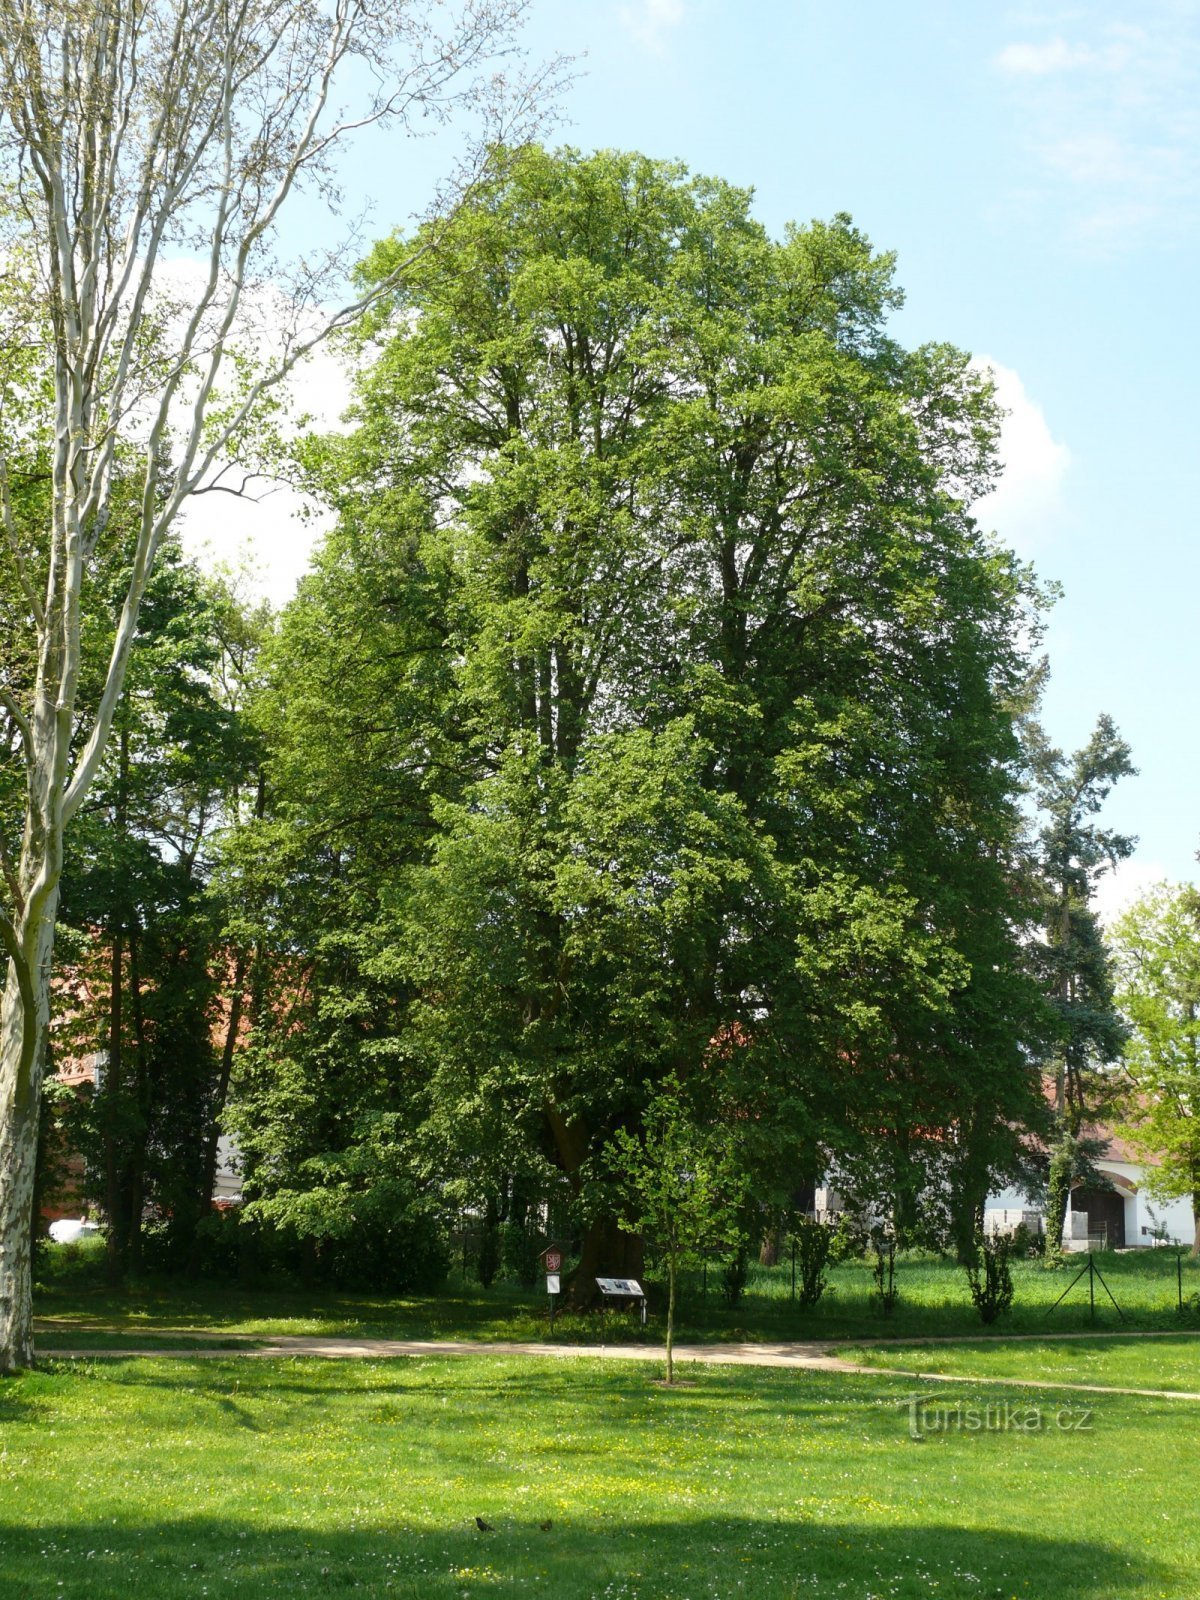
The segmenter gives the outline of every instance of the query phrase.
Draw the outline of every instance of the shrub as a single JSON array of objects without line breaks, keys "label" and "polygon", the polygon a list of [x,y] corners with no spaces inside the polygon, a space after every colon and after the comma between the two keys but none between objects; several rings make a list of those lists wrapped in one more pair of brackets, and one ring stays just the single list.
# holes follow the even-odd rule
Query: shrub
[{"label": "shrub", "polygon": [[358,1290],[429,1292],[444,1282],[449,1266],[449,1253],[444,1233],[436,1214],[415,1206],[386,1225],[358,1229],[346,1235],[322,1240],[317,1254],[316,1277],[342,1287]]},{"label": "shrub", "polygon": [[844,1210],[839,1215],[832,1232],[830,1251],[830,1261],[835,1267],[848,1260],[861,1258],[865,1253],[869,1242],[867,1229],[860,1214],[851,1210]]},{"label": "shrub", "polygon": [[874,1297],[878,1308],[884,1316],[890,1316],[894,1310],[898,1296],[895,1286],[895,1267],[896,1245],[895,1235],[887,1224],[877,1223],[870,1231],[870,1244],[875,1257],[873,1272],[875,1284]]},{"label": "shrub", "polygon": [[809,1217],[802,1216],[797,1219],[792,1231],[796,1252],[797,1278],[797,1302],[802,1307],[814,1307],[821,1298],[826,1286],[825,1270],[830,1261],[835,1245],[835,1230],[829,1226]]},{"label": "shrub", "polygon": [[443,1282],[450,1263],[443,1222],[435,1204],[397,1183],[382,1183],[371,1190],[351,1191],[322,1188],[282,1192],[250,1203],[239,1215],[239,1227],[255,1229],[254,1254],[300,1274],[305,1280],[358,1290],[429,1291]]},{"label": "shrub", "polygon": [[56,1282],[80,1285],[103,1282],[105,1276],[106,1258],[106,1241],[103,1234],[94,1234],[66,1244],[59,1244],[47,1238],[39,1238],[34,1263],[34,1269],[40,1283]]},{"label": "shrub", "polygon": [[232,1279],[238,1275],[242,1257],[242,1244],[241,1237],[244,1227],[239,1208],[225,1210],[215,1209],[198,1221],[193,1239],[192,1269],[202,1277]]},{"label": "shrub", "polygon": [[1045,1236],[1039,1231],[1030,1228],[1025,1222],[1021,1222],[1010,1235],[1010,1255],[1014,1258],[1032,1259],[1042,1255],[1045,1243]]},{"label": "shrub", "polygon": [[987,1237],[977,1236],[975,1243],[975,1259],[966,1264],[966,1271],[973,1301],[984,1324],[990,1325],[1011,1308],[1014,1293],[1009,1261],[1011,1246],[1011,1239],[1003,1234]]},{"label": "shrub", "polygon": [[727,1304],[731,1307],[736,1307],[742,1299],[746,1285],[748,1273],[748,1249],[744,1241],[725,1264],[722,1275],[722,1293]]}]

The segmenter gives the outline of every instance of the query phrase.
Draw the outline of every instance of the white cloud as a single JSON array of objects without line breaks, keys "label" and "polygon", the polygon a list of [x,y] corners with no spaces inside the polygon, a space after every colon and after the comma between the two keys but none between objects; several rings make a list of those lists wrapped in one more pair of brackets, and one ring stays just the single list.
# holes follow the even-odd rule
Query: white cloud
[{"label": "white cloud", "polygon": [[1160,862],[1139,859],[1135,856],[1127,859],[1101,877],[1098,883],[1094,899],[1094,905],[1101,921],[1106,927],[1111,925],[1131,904],[1154,885],[1167,880],[1170,876]]},{"label": "white cloud", "polygon": [[184,549],[204,565],[229,567],[246,575],[249,588],[279,607],[293,596],[298,581],[308,569],[315,543],[334,523],[331,515],[323,511],[312,514],[303,497],[289,487],[259,482],[248,491],[257,498],[238,498],[222,493],[202,493],[186,502],[179,521]]},{"label": "white cloud", "polygon": [[[204,564],[228,566],[245,572],[250,588],[280,606],[292,597],[299,579],[308,568],[314,546],[335,520],[328,511],[314,506],[288,484],[260,476],[247,484],[244,496],[209,488],[186,501],[180,513],[180,532],[184,549]],[[327,347],[320,347],[290,374],[285,386],[286,407],[292,419],[308,418],[307,426],[316,431],[338,431],[351,394],[349,377],[339,358]],[[239,488],[244,476],[239,470],[226,470],[218,481]]]},{"label": "white cloud", "polygon": [[621,24],[641,47],[656,54],[664,52],[668,32],[683,21],[685,10],[683,0],[640,0],[637,5],[621,5],[618,10],[618,18]]},{"label": "white cloud", "polygon": [[1131,43],[1128,39],[1113,40],[1101,49],[1082,43],[1071,43],[1059,36],[1039,44],[1013,43],[1001,50],[996,58],[996,65],[1003,71],[1019,76],[1043,77],[1068,71],[1087,69],[1121,71],[1129,60]]},{"label": "white cloud", "polygon": [[1200,31],[1196,7],[1186,0],[1140,0],[1137,25],[1105,23],[1082,10],[1069,18],[1058,18],[1053,34],[1010,42],[994,57],[993,65],[1008,84],[1030,166],[1013,187],[1024,198],[1020,210],[1044,212],[1047,225],[1090,251],[1144,241],[1146,231],[1187,229],[1200,193],[1200,122],[1195,109],[1200,96]]},{"label": "white cloud", "polygon": [[992,372],[998,402],[1006,413],[1001,428],[1000,454],[1004,470],[998,487],[974,506],[974,514],[985,526],[994,527],[1005,542],[1025,553],[1048,533],[1062,503],[1062,491],[1071,460],[1067,446],[1055,438],[1041,406],[1030,397],[1018,372],[981,355],[974,364]]}]

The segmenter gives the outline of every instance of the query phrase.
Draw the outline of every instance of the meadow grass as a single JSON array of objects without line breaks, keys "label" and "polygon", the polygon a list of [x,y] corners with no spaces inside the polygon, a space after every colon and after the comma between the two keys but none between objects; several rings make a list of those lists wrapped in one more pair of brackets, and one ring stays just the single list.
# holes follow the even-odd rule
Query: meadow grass
[{"label": "meadow grass", "polygon": [[871,1345],[839,1347],[837,1353],[849,1360],[884,1370],[897,1369],[927,1373],[976,1376],[983,1380],[999,1377],[1062,1383],[1082,1383],[1200,1393],[1200,1335],[1153,1338],[1115,1336],[1101,1339],[1075,1338],[1059,1341],[1028,1341],[980,1340],[946,1345],[917,1343],[898,1347]]},{"label": "meadow grass", "polygon": [[54,1364],[0,1383],[0,1594],[31,1600],[128,1600],[358,1593],[440,1600],[543,1594],[557,1600],[929,1600],[1164,1600],[1195,1594],[1200,1548],[1192,1470],[1197,1412],[1190,1403],[1103,1397],[1083,1430],[938,1432],[918,1443],[911,1439],[901,1379],[690,1367],[691,1386],[667,1392],[651,1383],[656,1366],[478,1356],[341,1363],[308,1360],[106,1361]]},{"label": "meadow grass", "polygon": [[[486,1290],[454,1273],[442,1291],[426,1295],[391,1295],[150,1278],[114,1291],[103,1285],[94,1262],[51,1255],[36,1298],[42,1344],[111,1346],[128,1340],[142,1345],[175,1329],[193,1329],[215,1339],[228,1334],[267,1338],[278,1334],[428,1339],[533,1340],[624,1342],[663,1338],[662,1296],[653,1278],[648,1278],[653,1308],[647,1329],[629,1315],[558,1316],[551,1334],[545,1295],[505,1284]],[[1092,1327],[1170,1329],[1200,1324],[1194,1308],[1178,1313],[1175,1253],[1147,1251],[1101,1256],[1101,1269],[1125,1315],[1123,1323],[1100,1291],[1093,1325],[1085,1279],[1058,1310],[1050,1310],[1080,1267],[1078,1257],[1054,1272],[1034,1260],[1014,1263],[1015,1301],[1012,1312],[991,1330],[982,1329],[962,1270],[948,1259],[916,1255],[901,1258],[897,1267],[898,1304],[890,1318],[878,1313],[869,1261],[849,1261],[830,1271],[828,1288],[817,1307],[803,1309],[790,1300],[790,1266],[752,1267],[745,1295],[735,1308],[724,1304],[718,1268],[710,1271],[706,1293],[701,1274],[691,1273],[683,1284],[677,1336],[684,1341],[899,1338],[1083,1331]],[[1183,1261],[1184,1300],[1200,1292],[1200,1265]]]}]

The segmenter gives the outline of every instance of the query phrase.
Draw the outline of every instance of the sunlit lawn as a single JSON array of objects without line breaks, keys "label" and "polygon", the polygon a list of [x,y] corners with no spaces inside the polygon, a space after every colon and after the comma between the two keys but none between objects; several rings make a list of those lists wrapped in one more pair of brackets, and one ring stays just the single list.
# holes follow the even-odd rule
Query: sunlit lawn
[{"label": "sunlit lawn", "polygon": [[1071,1383],[1200,1392],[1200,1337],[1180,1337],[1079,1339],[1039,1342],[974,1341],[950,1345],[928,1344],[886,1348],[871,1345],[842,1347],[838,1352],[851,1360],[885,1369]]},{"label": "sunlit lawn", "polygon": [[1022,1600],[1176,1600],[1196,1592],[1200,1528],[1194,1513],[1196,1408],[1187,1402],[1103,1398],[1088,1431],[940,1433],[915,1444],[909,1435],[904,1382],[886,1377],[691,1368],[692,1387],[669,1393],[653,1385],[654,1367],[480,1356],[354,1363],[242,1360],[64,1363],[0,1383],[0,1594],[23,1600],[362,1593],[439,1600],[530,1594],[597,1600],[774,1600],[813,1595],[848,1600],[1018,1596]]}]

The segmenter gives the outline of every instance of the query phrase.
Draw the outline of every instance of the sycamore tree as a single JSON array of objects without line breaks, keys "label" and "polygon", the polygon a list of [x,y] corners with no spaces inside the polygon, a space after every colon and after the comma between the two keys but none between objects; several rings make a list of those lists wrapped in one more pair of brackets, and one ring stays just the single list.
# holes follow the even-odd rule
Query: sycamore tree
[{"label": "sycamore tree", "polygon": [[[310,252],[290,265],[280,256],[278,222],[297,194],[336,208],[335,153],[346,135],[368,123],[405,127],[483,109],[486,141],[525,115],[528,88],[505,95],[488,75],[510,43],[522,0],[479,0],[456,11],[412,0],[6,0],[0,7],[0,211],[4,273],[0,288],[0,514],[8,594],[14,595],[0,671],[0,711],[24,792],[16,829],[5,841],[0,935],[7,961],[0,1015],[0,1371],[31,1360],[29,1217],[54,932],[65,837],[102,765],[117,713],[149,578],[162,543],[186,498],[207,486],[222,460],[237,459],[246,430],[303,354],[380,292],[376,284],[342,302],[345,249]],[[81,673],[92,621],[82,605],[89,566],[111,523],[116,485],[124,472],[135,484],[126,522],[129,580],[115,602],[108,659],[94,704],[81,700]],[[273,307],[273,330],[254,340],[250,362],[230,361],[235,340],[265,303]]]},{"label": "sycamore tree", "polygon": [[[843,216],[769,236],[742,189],[633,154],[526,149],[505,156],[442,247],[425,253],[359,328],[360,379],[351,433],[307,447],[310,482],[338,512],[338,530],[283,628],[275,681],[274,822],[287,819],[295,852],[279,894],[308,924],[289,951],[341,959],[340,1004],[271,1039],[278,1068],[336,1109],[363,1084],[396,1114],[396,1159],[420,1147],[425,1169],[565,1181],[577,1203],[583,1238],[579,1298],[597,1273],[637,1273],[641,1245],[594,1196],[607,1144],[620,1129],[635,1136],[659,1084],[678,1077],[710,1120],[738,1121],[762,1197],[780,1201],[840,1142],[913,1127],[944,1151],[972,1121],[971,1208],[1039,1099],[1030,1043],[1042,1005],[1025,967],[1028,909],[1012,889],[1021,823],[1016,715],[1026,706],[1038,597],[1030,576],[974,523],[968,507],[994,475],[997,413],[987,383],[949,346],[904,349],[888,334],[895,266]],[[364,286],[386,285],[420,235],[383,241],[362,267]],[[281,1100],[263,1149],[296,1133]],[[372,1072],[353,1074],[335,1029]],[[314,720],[354,737],[313,740]]]},{"label": "sycamore tree", "polygon": [[1124,1054],[1125,1068],[1132,1085],[1126,1132],[1152,1161],[1147,1170],[1147,1187],[1157,1199],[1188,1198],[1197,1225],[1192,1255],[1200,1255],[1200,895],[1194,886],[1160,883],[1131,905],[1111,929],[1118,1005],[1130,1028]]}]

